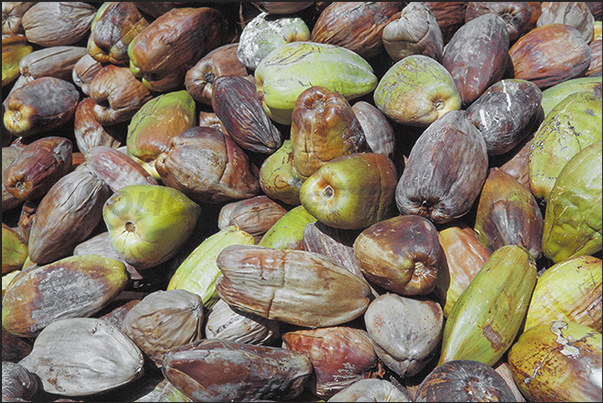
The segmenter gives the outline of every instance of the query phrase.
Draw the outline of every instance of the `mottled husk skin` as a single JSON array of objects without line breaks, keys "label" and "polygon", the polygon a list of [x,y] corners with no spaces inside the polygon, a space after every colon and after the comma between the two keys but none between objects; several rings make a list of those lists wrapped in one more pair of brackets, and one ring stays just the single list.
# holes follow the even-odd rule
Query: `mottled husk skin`
[{"label": "mottled husk skin", "polygon": [[262,190],[267,196],[291,206],[297,206],[301,204],[299,197],[299,190],[303,182],[297,173],[294,167],[294,163],[291,139],[285,139],[281,147],[265,159],[260,168],[259,173],[259,183]]},{"label": "mottled husk skin", "polygon": [[490,366],[478,361],[468,360],[455,360],[443,364],[433,369],[421,383],[415,394],[415,402],[438,402],[445,401],[452,402],[475,401],[492,401],[511,402],[516,401],[512,391],[502,377]]},{"label": "mottled husk skin", "polygon": [[218,227],[221,231],[231,225],[236,225],[246,232],[253,236],[256,244],[260,241],[266,232],[281,218],[287,213],[287,210],[277,202],[265,195],[260,195],[239,201],[229,203],[223,206],[220,210],[218,218]]},{"label": "mottled husk skin", "polygon": [[200,295],[184,290],[158,290],[148,295],[128,311],[123,320],[120,330],[134,341],[144,353],[148,355],[157,367],[161,367],[164,355],[170,350],[200,339],[204,317],[204,310]]},{"label": "mottled husk skin", "polygon": [[110,63],[118,65],[126,64],[129,60],[128,53],[128,46],[134,39],[138,35],[149,25],[149,21],[141,14],[139,10],[133,2],[112,2],[103,4],[97,11],[91,27],[91,31],[87,45],[88,53],[96,60],[103,63]]},{"label": "mottled husk skin", "polygon": [[592,143],[602,140],[602,130],[601,126],[602,112],[602,106],[601,99],[589,92],[582,91],[570,95],[554,107],[545,118],[534,135],[530,149],[528,165],[531,192],[539,199],[543,199],[548,203],[552,189],[562,170],[573,156]]},{"label": "mottled husk skin", "polygon": [[527,32],[529,28],[529,24],[532,16],[532,10],[529,3],[525,2],[472,2],[467,4],[465,12],[465,21],[469,21],[485,14],[494,13],[500,16],[505,22],[510,41],[514,41]]},{"label": "mottled husk skin", "polygon": [[129,44],[128,53],[132,72],[149,90],[159,92],[167,92],[174,91],[183,86],[186,72],[196,64],[198,60],[212,50],[226,43],[228,36],[227,32],[228,24],[223,14],[214,8],[206,7],[190,8],[186,7],[173,9],[163,14],[156,19],[147,27]]},{"label": "mottled husk skin", "polygon": [[488,158],[486,144],[479,130],[463,116],[462,111],[450,111],[427,128],[418,139],[412,149],[396,189],[396,204],[402,214],[417,214],[439,224],[449,222],[466,214],[478,196],[488,174]]},{"label": "mottled husk skin", "polygon": [[602,369],[602,338],[600,333],[587,326],[565,321],[556,321],[552,323],[535,326],[521,335],[518,340],[511,348],[508,355],[508,361],[516,384],[528,400],[545,402],[562,401],[601,401],[602,395],[599,375]]},{"label": "mottled husk skin", "polygon": [[110,126],[104,126],[99,123],[94,116],[93,110],[97,105],[93,99],[89,98],[85,98],[79,102],[74,115],[74,135],[79,152],[86,154],[93,148],[97,146],[106,146],[114,148],[118,148],[126,144],[127,125],[126,123]]},{"label": "mottled husk skin", "polygon": [[533,82],[543,90],[570,79],[578,77],[589,67],[591,57],[590,49],[578,30],[566,24],[554,23],[532,29],[513,44],[509,50],[509,55],[512,60],[515,78],[527,80]]},{"label": "mottled husk skin", "polygon": [[351,106],[361,126],[369,148],[372,152],[384,155],[393,160],[396,141],[395,136],[394,129],[391,123],[379,109],[370,103],[365,101],[358,101]]},{"label": "mottled husk skin", "polygon": [[444,46],[444,41],[441,30],[434,15],[428,7],[421,3],[415,3],[410,3],[403,8],[399,17],[387,23],[383,30],[382,39],[385,49],[390,57],[396,62],[408,56],[415,54],[421,54],[432,58],[441,63],[442,54]]},{"label": "mottled husk skin", "polygon": [[15,136],[26,137],[46,132],[66,124],[74,115],[80,96],[74,84],[67,81],[51,77],[41,77],[26,84],[12,92],[4,101],[6,108],[3,119],[6,129]]},{"label": "mottled husk skin", "polygon": [[555,23],[562,23],[574,27],[581,33],[582,37],[587,43],[591,41],[595,19],[586,2],[546,2],[542,8],[542,13],[538,19],[537,23],[537,27]]},{"label": "mottled husk skin", "polygon": [[375,106],[390,119],[397,123],[413,126],[426,127],[450,111],[460,110],[461,100],[453,79],[449,72],[437,61],[427,56],[421,55],[411,55],[399,61],[391,67],[387,71],[379,81],[373,95]]},{"label": "mottled husk skin", "polygon": [[108,186],[85,166],[65,175],[57,181],[41,200],[36,212],[30,231],[28,248],[30,261],[40,264],[45,264],[67,256],[71,253],[76,245],[86,239],[101,221],[103,205],[109,197],[111,192]]},{"label": "mottled husk skin", "polygon": [[216,288],[220,297],[243,311],[252,313],[268,319],[275,319],[298,326],[321,327],[335,326],[352,320],[363,314],[369,303],[370,288],[366,281],[353,274],[332,259],[316,253],[297,250],[286,250],[263,247],[258,245],[234,245],[226,248],[218,255],[217,263],[223,275],[218,280]]},{"label": "mottled husk skin", "polygon": [[78,60],[74,66],[72,72],[72,80],[77,87],[79,87],[86,96],[89,96],[89,84],[92,80],[97,72],[103,67],[101,63],[92,58],[87,52],[83,57]]},{"label": "mottled husk skin", "polygon": [[2,174],[2,182],[6,190],[14,196],[22,200],[35,200],[43,197],[57,181],[71,170],[72,160],[72,144],[70,140],[64,137],[52,136],[47,136],[33,142],[24,148],[20,155]]},{"label": "mottled husk skin", "polygon": [[86,166],[106,183],[110,187],[113,193],[128,185],[158,185],[157,181],[141,166],[126,154],[117,150],[117,149],[105,146],[95,146],[86,155]]},{"label": "mottled husk skin", "polygon": [[44,47],[71,45],[75,44],[89,35],[91,25],[96,13],[96,9],[93,5],[82,2],[37,2],[23,14],[22,21],[22,26],[28,41],[37,45]]},{"label": "mottled husk skin", "polygon": [[319,43],[326,43],[341,46],[351,50],[368,60],[374,57],[383,51],[382,33],[386,25],[397,17],[402,7],[401,3],[393,2],[333,2],[323,9],[314,25],[312,32],[311,41]]},{"label": "mottled husk skin", "polygon": [[539,116],[542,93],[536,85],[526,80],[510,79],[505,79],[499,81],[491,86],[476,100],[467,109],[465,115],[481,132],[485,140],[489,156],[500,155],[510,151],[532,132]]},{"label": "mottled husk skin", "polygon": [[69,318],[56,321],[44,329],[36,338],[32,352],[19,363],[39,377],[45,392],[65,396],[87,396],[109,391],[118,387],[134,381],[142,376],[144,372],[143,366],[144,360],[142,353],[135,343],[114,326],[101,319],[93,318]]},{"label": "mottled husk skin", "polygon": [[141,302],[141,299],[132,299],[126,302],[120,301],[121,305],[120,305],[113,309],[109,312],[99,317],[99,319],[102,319],[115,326],[121,329],[121,325],[123,322],[124,318],[131,309],[136,305]]},{"label": "mottled husk skin", "polygon": [[544,116],[547,116],[551,110],[567,97],[577,92],[586,91],[590,92],[599,99],[601,99],[601,77],[579,77],[577,78],[573,78],[548,88],[542,92],[542,102],[540,103],[544,112]]},{"label": "mottled husk skin", "polygon": [[211,105],[213,90],[213,85],[216,79],[221,76],[226,75],[246,77],[252,77],[248,72],[246,67],[239,61],[236,54],[239,43],[231,43],[219,47],[213,50],[203,57],[191,68],[187,72],[185,78],[185,86],[187,91],[192,95],[194,99],[207,105]]},{"label": "mottled husk skin", "polygon": [[300,202],[318,221],[338,229],[363,229],[392,216],[394,211],[394,197],[397,175],[395,167],[391,160],[382,154],[370,153],[357,153],[349,155],[338,157],[328,162],[311,175],[302,185],[300,189]]},{"label": "mottled husk skin", "polygon": [[215,288],[216,282],[221,275],[220,270],[216,263],[216,258],[225,247],[232,245],[252,245],[256,242],[251,235],[235,225],[231,225],[219,231],[207,238],[196,247],[178,267],[172,276],[167,286],[167,290],[180,289],[194,293],[200,296],[203,304],[206,308],[211,308],[219,298]]},{"label": "mottled husk skin", "polygon": [[183,192],[193,200],[199,203],[216,203],[241,199],[257,196],[260,190],[257,178],[257,169],[243,149],[236,144],[229,135],[225,135],[218,130],[210,127],[194,126],[171,138],[167,149],[155,159],[155,169],[165,185],[175,188]]},{"label": "mottled husk skin", "polygon": [[602,329],[602,298],[601,294],[602,284],[602,262],[600,258],[584,255],[564,260],[550,267],[538,279],[527,312],[524,329],[527,330],[535,326],[559,320],[574,322],[591,327],[600,333]]},{"label": "mottled husk skin", "polygon": [[552,190],[546,208],[542,241],[543,255],[555,263],[569,258],[585,254],[594,254],[601,250],[603,241],[602,230],[602,212],[600,207],[602,198],[602,142],[598,141],[584,148],[573,157],[561,171]]},{"label": "mottled husk skin", "polygon": [[[18,144],[5,147],[2,147],[2,174],[9,167],[11,163],[15,160],[25,147],[26,146]],[[6,189],[2,181],[2,211],[8,211],[22,205],[23,201],[15,197],[10,193]]]},{"label": "mottled husk skin", "polygon": [[395,217],[377,222],[359,234],[353,244],[354,254],[357,262],[364,275],[370,282],[390,291],[403,295],[425,295],[431,293],[435,286],[443,254],[438,238],[437,231],[433,223],[422,217],[414,215],[405,215]]},{"label": "mottled husk skin", "polygon": [[186,395],[196,401],[221,402],[219,401],[278,400],[288,401],[295,398],[301,394],[305,383],[313,369],[310,359],[303,353],[277,347],[259,346],[216,339],[206,339],[171,350],[167,353],[163,363],[162,372],[169,382]]},{"label": "mottled husk skin", "polygon": [[465,15],[467,6],[467,2],[423,2],[431,11],[434,15],[443,35],[444,43],[448,43],[454,34],[465,22]]},{"label": "mottled husk skin", "polygon": [[480,361],[487,365],[494,365],[511,346],[519,330],[528,308],[529,301],[536,284],[536,265],[526,249],[515,245],[501,247],[494,252],[453,306],[445,326],[442,341],[442,350],[438,364],[461,359]]},{"label": "mottled husk skin", "polygon": [[222,299],[218,299],[209,311],[205,325],[204,334],[206,339],[219,339],[256,345],[274,345],[275,341],[280,340],[281,334],[280,328],[281,324],[276,320],[269,320],[247,312],[243,312],[231,306]]},{"label": "mottled husk skin", "polygon": [[542,252],[542,239],[544,220],[539,206],[535,198],[529,190],[524,187],[514,178],[508,175],[498,168],[491,168],[483,187],[478,202],[474,229],[480,241],[491,253],[500,247],[506,245],[518,245],[528,249],[533,259],[537,260]]},{"label": "mottled husk skin", "polygon": [[[304,249],[311,252],[319,253],[332,258],[343,265],[348,270],[363,279],[365,279],[354,255],[353,244],[359,232],[355,230],[350,231],[337,229],[316,221],[316,222],[304,225],[303,233]],[[373,295],[378,296],[377,292],[373,290]]]},{"label": "mottled husk skin", "polygon": [[113,194],[103,206],[102,213],[104,221],[111,235],[112,244],[117,253],[127,262],[137,269],[145,269],[159,265],[174,256],[192,232],[201,213],[201,207],[192,201],[180,191],[166,186],[146,185],[128,185]]},{"label": "mottled husk skin", "polygon": [[323,86],[333,91],[337,91],[349,101],[367,94],[374,90],[377,85],[377,79],[370,64],[356,53],[340,46],[310,42],[292,42],[275,49],[261,61],[254,73],[256,81],[257,92],[265,111],[271,119],[278,123],[290,125],[292,112],[298,97],[302,92],[312,86]]},{"label": "mottled husk skin", "polygon": [[12,83],[20,76],[20,69],[19,64],[21,59],[33,51],[33,47],[27,44],[26,38],[22,35],[2,35],[2,87]]},{"label": "mottled husk skin", "polygon": [[267,116],[257,95],[255,85],[245,78],[238,76],[223,76],[216,78],[213,85],[212,102],[213,110],[224,126],[230,137],[243,149],[255,153],[272,154],[282,145],[283,135]]},{"label": "mottled husk skin", "polygon": [[512,245],[497,249],[463,292],[453,306],[444,328],[441,353],[438,364],[461,359],[476,360],[488,365],[494,365],[511,346],[519,330],[528,308],[529,301],[536,282],[536,266],[528,251],[523,247]]},{"label": "mottled husk skin", "polygon": [[489,258],[491,254],[480,242],[474,230],[462,221],[454,221],[438,232],[438,238],[444,253],[445,257],[436,282],[435,292],[443,309],[444,316],[448,317],[452,308],[460,295],[470,283]]},{"label": "mottled husk skin", "polygon": [[248,22],[241,33],[236,52],[236,56],[241,63],[251,70],[255,70],[263,58],[267,56],[270,52],[278,47],[288,43],[299,41],[309,41],[311,34],[306,22],[297,15],[271,15],[266,12],[262,12]]},{"label": "mottled husk skin", "polygon": [[130,70],[126,67],[119,67],[111,64],[104,67],[98,72],[90,83],[89,89],[91,98],[96,102],[92,112],[96,121],[103,125],[108,126],[130,121],[136,112],[144,105],[153,98],[153,94],[138,80],[133,76]]},{"label": "mottled husk skin", "polygon": [[441,338],[444,319],[440,305],[428,299],[406,297],[393,293],[385,293],[375,299],[369,306],[364,315],[367,331],[372,341],[376,353],[386,366],[401,377],[411,377],[419,373],[436,354]]},{"label": "mottled husk skin", "polygon": [[339,93],[324,87],[312,86],[300,94],[293,109],[291,129],[291,137],[293,156],[293,164],[296,172],[302,180],[306,180],[324,164],[336,158],[368,150],[365,135],[361,125],[348,101]]},{"label": "mottled husk skin", "polygon": [[144,104],[133,116],[128,127],[126,143],[128,155],[138,162],[156,179],[161,179],[155,168],[155,159],[163,152],[167,151],[170,139],[195,125],[197,121],[195,101],[189,93],[182,90],[159,95]]},{"label": "mottled husk skin", "polygon": [[92,254],[102,256],[108,258],[119,260],[124,264],[129,274],[132,281],[129,285],[135,288],[139,284],[143,277],[134,267],[123,260],[112,247],[110,235],[108,231],[106,231],[91,237],[77,245],[74,249],[73,254],[74,256],[81,255],[87,255]]},{"label": "mottled husk skin", "polygon": [[295,207],[290,210],[271,226],[258,243],[258,245],[268,247],[280,249],[292,249],[305,250],[303,236],[304,229],[306,225],[318,221],[315,217],[308,212],[305,207],[301,205]]},{"label": "mottled husk skin", "polygon": [[46,265],[36,267],[21,274],[12,284],[3,297],[2,322],[3,328],[20,337],[35,337],[50,324],[64,318],[89,317],[100,310],[125,289],[130,279],[123,263],[115,259],[106,258],[96,255],[81,255],[68,257]]},{"label": "mottled husk skin", "polygon": [[602,77],[580,77],[565,81],[542,91],[542,98],[541,105],[544,111],[544,116],[547,116],[551,110],[568,96],[574,93],[582,91],[589,91],[599,98],[602,98]]},{"label": "mottled husk skin", "polygon": [[325,328],[300,330],[288,332],[282,335],[283,346],[290,350],[305,353],[310,359],[314,368],[314,373],[308,381],[311,392],[321,399],[327,399],[343,389],[364,377],[364,373],[377,363],[377,359],[371,339],[365,330],[342,326]]},{"label": "mottled husk skin", "polygon": [[451,73],[463,105],[469,105],[474,101],[490,86],[503,78],[508,63],[509,37],[504,20],[496,14],[490,13],[478,17],[467,22],[458,30],[444,48],[442,56],[442,65]]},{"label": "mottled husk skin", "polygon": [[[3,276],[2,277],[2,296],[5,296],[4,295],[14,279],[18,277],[21,274],[22,270],[15,270]],[[8,331],[4,330],[3,329],[3,334],[4,332],[8,333]],[[14,335],[13,335],[15,337],[19,337]]]},{"label": "mottled husk skin", "polygon": [[21,75],[28,79],[26,81],[31,81],[37,78],[48,76],[62,79],[68,81],[72,80],[72,70],[75,65],[87,52],[86,47],[74,46],[54,46],[56,47],[45,48],[35,51],[22,58],[19,64]]},{"label": "mottled husk skin", "polygon": [[2,225],[2,275],[4,275],[15,270],[21,269],[28,255],[27,243],[18,233],[3,222]]}]

